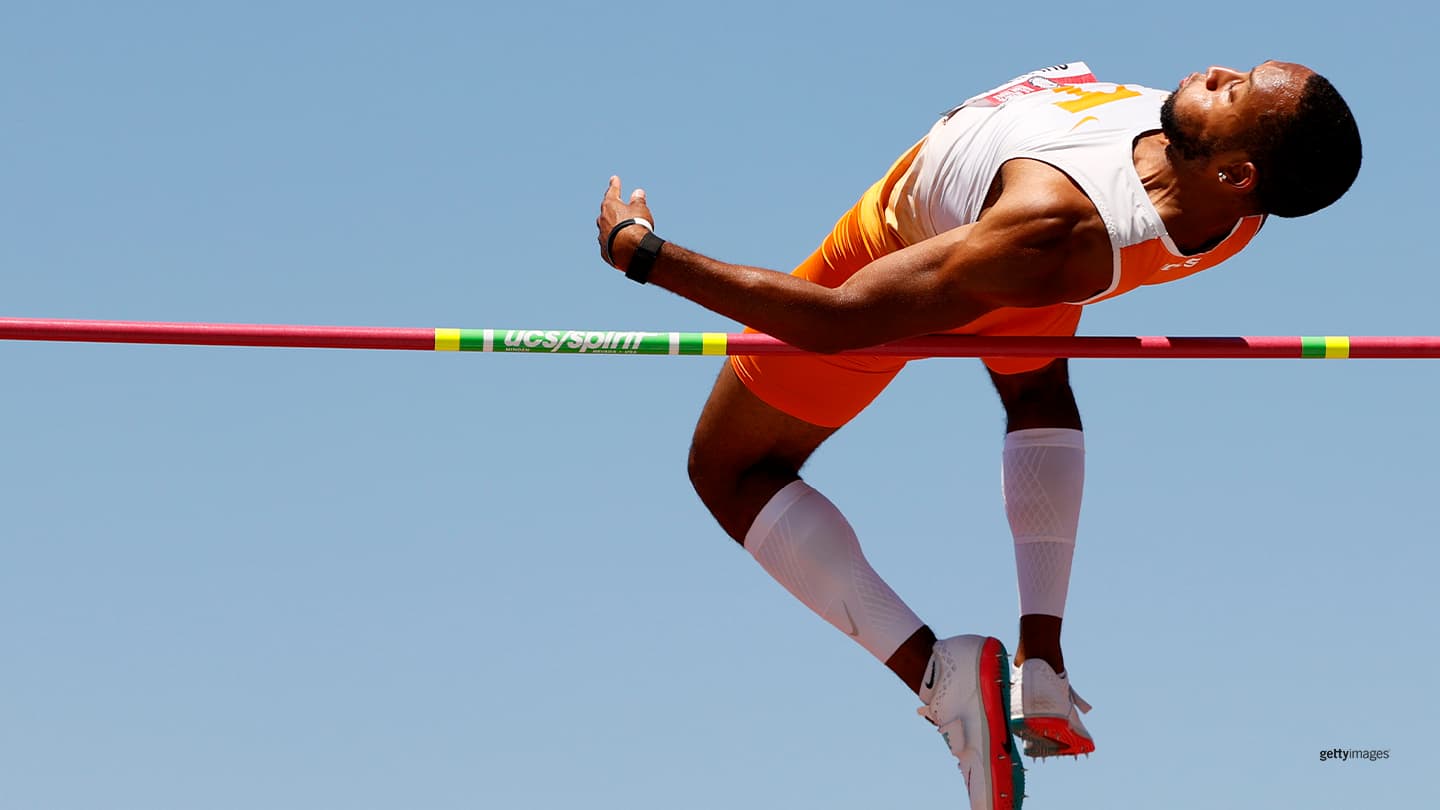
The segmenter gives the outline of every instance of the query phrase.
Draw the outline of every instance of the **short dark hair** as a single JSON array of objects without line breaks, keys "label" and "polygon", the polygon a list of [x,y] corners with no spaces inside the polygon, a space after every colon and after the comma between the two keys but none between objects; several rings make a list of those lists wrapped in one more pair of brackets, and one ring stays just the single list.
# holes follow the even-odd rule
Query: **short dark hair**
[{"label": "short dark hair", "polygon": [[1296,107],[1289,115],[1265,116],[1247,140],[1251,159],[1257,168],[1256,201],[1263,212],[1281,217],[1297,217],[1316,212],[1335,202],[1347,191],[1357,177],[1362,159],[1361,143],[1357,125],[1349,108],[1331,82],[1315,73],[1306,80]]}]

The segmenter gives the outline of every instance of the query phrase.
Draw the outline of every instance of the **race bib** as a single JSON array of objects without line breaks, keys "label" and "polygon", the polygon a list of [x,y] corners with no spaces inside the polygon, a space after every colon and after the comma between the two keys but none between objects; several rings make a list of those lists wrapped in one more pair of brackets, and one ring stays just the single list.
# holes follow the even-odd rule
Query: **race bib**
[{"label": "race bib", "polygon": [[1098,81],[1085,63],[1079,61],[1050,66],[1021,75],[989,91],[972,97],[948,112],[946,117],[965,107],[996,107],[1013,98],[1065,85],[1092,83]]}]

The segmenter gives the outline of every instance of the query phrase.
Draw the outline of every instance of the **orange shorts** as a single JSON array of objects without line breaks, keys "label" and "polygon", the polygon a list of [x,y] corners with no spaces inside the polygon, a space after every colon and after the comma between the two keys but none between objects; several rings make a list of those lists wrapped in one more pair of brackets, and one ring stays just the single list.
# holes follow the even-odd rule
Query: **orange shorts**
[{"label": "orange shorts", "polygon": [[[729,359],[733,370],[750,391],[771,406],[804,421],[823,427],[841,427],[874,400],[909,360],[921,358],[807,355],[803,356],[736,356]],[[904,247],[885,223],[884,206],[891,189],[918,150],[912,148],[882,180],[867,190],[854,207],[843,215],[818,249],[791,273],[829,288],[837,287],[871,261]],[[950,332],[954,333],[991,336],[1012,335],[1069,336],[1075,334],[1083,307],[1063,304],[1038,308],[1001,308]],[[1036,370],[1050,363],[1053,358],[1000,358],[982,358],[987,367],[998,374],[1013,374]]]}]

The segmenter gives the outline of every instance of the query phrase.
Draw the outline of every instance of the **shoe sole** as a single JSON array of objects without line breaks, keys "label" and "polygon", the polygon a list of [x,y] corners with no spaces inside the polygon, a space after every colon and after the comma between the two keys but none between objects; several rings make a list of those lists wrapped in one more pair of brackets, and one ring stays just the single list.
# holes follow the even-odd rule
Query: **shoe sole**
[{"label": "shoe sole", "polygon": [[998,795],[994,802],[996,810],[1021,810],[1024,794],[1024,769],[1007,721],[1010,716],[1010,679],[1009,657],[1002,642],[992,637],[983,643],[977,669],[981,698],[986,714],[990,746],[988,750],[1005,752],[997,758],[1009,762],[1008,781],[1004,777],[1006,770],[1002,767],[994,768],[997,783],[995,789]]},{"label": "shoe sole", "polygon": [[1066,718],[1050,717],[1028,717],[1012,719],[1009,730],[1026,742],[1026,755],[1039,758],[1057,756],[1076,756],[1092,753],[1095,749],[1094,741],[1073,732]]}]

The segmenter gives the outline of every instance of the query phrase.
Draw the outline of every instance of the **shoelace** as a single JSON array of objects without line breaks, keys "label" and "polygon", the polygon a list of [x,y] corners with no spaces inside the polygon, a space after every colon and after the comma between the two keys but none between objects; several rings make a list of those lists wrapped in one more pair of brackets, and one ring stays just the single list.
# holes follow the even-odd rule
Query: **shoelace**
[{"label": "shoelace", "polygon": [[1078,709],[1083,713],[1088,713],[1092,710],[1092,706],[1077,694],[1072,685],[1069,689],[1069,695],[1071,700]]}]

